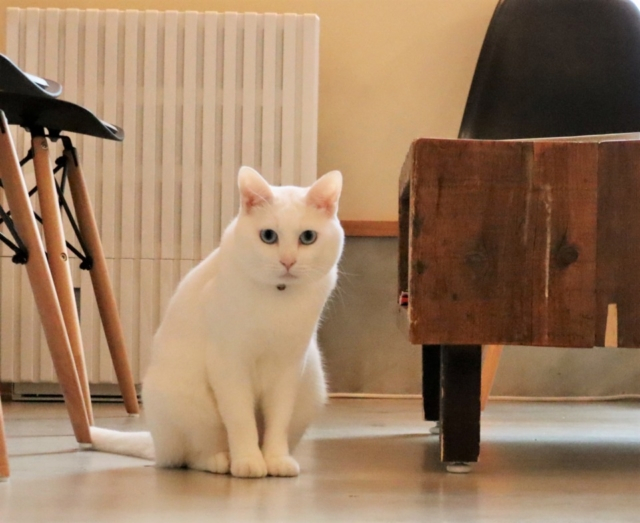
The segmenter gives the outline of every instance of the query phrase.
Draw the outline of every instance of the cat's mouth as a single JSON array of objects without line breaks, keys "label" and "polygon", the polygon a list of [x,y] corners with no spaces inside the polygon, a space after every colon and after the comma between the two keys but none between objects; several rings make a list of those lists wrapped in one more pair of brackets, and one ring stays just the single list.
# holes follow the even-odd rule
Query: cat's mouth
[{"label": "cat's mouth", "polygon": [[281,279],[286,280],[293,280],[298,278],[297,276],[289,272],[287,272],[280,276]]}]

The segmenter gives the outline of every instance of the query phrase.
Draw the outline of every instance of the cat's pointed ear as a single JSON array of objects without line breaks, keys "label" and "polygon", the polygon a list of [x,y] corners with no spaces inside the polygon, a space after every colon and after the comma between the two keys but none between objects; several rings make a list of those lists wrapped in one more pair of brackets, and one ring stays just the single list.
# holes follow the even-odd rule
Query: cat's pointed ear
[{"label": "cat's pointed ear", "polygon": [[325,212],[330,215],[336,215],[338,208],[338,203],[342,189],[342,174],[338,171],[331,171],[320,178],[310,187],[307,196],[307,203]]},{"label": "cat's pointed ear", "polygon": [[238,184],[240,193],[242,210],[248,213],[254,208],[271,202],[273,198],[273,194],[268,183],[257,171],[250,167],[246,166],[242,166],[238,173]]}]

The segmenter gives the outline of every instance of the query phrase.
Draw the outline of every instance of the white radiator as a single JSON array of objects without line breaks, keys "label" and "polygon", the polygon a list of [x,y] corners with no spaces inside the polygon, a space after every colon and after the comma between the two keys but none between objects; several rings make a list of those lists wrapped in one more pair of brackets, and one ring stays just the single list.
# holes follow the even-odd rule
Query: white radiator
[{"label": "white radiator", "polygon": [[[255,166],[271,183],[310,185],[316,178],[319,21],[316,15],[297,15],[57,9],[7,9],[7,55],[24,70],[59,81],[64,87],[62,98],[87,107],[103,119],[125,129],[124,143],[71,135],[79,152],[93,202],[119,306],[136,383],[140,381],[148,359],[152,336],[178,280],[217,245],[221,232],[239,206],[234,175],[241,164]],[[24,268],[11,264],[10,251],[2,246],[0,262],[0,381],[19,383],[44,383],[56,381]],[[88,275],[74,264],[73,276],[78,289],[82,332],[90,380],[93,384],[116,383]],[[21,158],[27,152],[28,141],[22,130],[14,129]]]}]

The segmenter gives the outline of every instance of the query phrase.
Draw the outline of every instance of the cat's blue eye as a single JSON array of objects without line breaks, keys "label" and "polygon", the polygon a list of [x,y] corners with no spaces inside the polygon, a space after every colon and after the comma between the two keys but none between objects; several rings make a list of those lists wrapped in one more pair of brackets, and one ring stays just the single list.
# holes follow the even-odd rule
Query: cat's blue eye
[{"label": "cat's blue eye", "polygon": [[306,230],[300,235],[299,240],[301,244],[306,245],[310,245],[314,243],[317,239],[317,233],[314,231],[310,230]]},{"label": "cat's blue eye", "polygon": [[276,232],[274,230],[270,229],[265,229],[260,231],[260,238],[264,243],[269,244],[273,244],[277,242],[278,240],[278,236]]}]

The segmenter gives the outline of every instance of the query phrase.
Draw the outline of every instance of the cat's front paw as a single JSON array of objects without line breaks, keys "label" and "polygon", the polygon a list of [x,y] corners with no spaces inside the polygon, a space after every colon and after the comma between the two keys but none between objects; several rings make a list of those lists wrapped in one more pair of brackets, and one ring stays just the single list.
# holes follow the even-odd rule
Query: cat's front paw
[{"label": "cat's front paw", "polygon": [[229,473],[230,469],[230,458],[228,452],[221,452],[217,453],[207,460],[207,465],[206,470],[218,474],[225,474]]},{"label": "cat's front paw", "polygon": [[267,466],[268,473],[270,476],[291,477],[299,476],[300,470],[299,465],[295,459],[287,454],[283,456],[266,456],[265,459]]},{"label": "cat's front paw", "polygon": [[267,476],[267,465],[261,454],[256,456],[248,457],[232,458],[231,465],[231,474],[236,477],[245,478],[261,478]]}]

